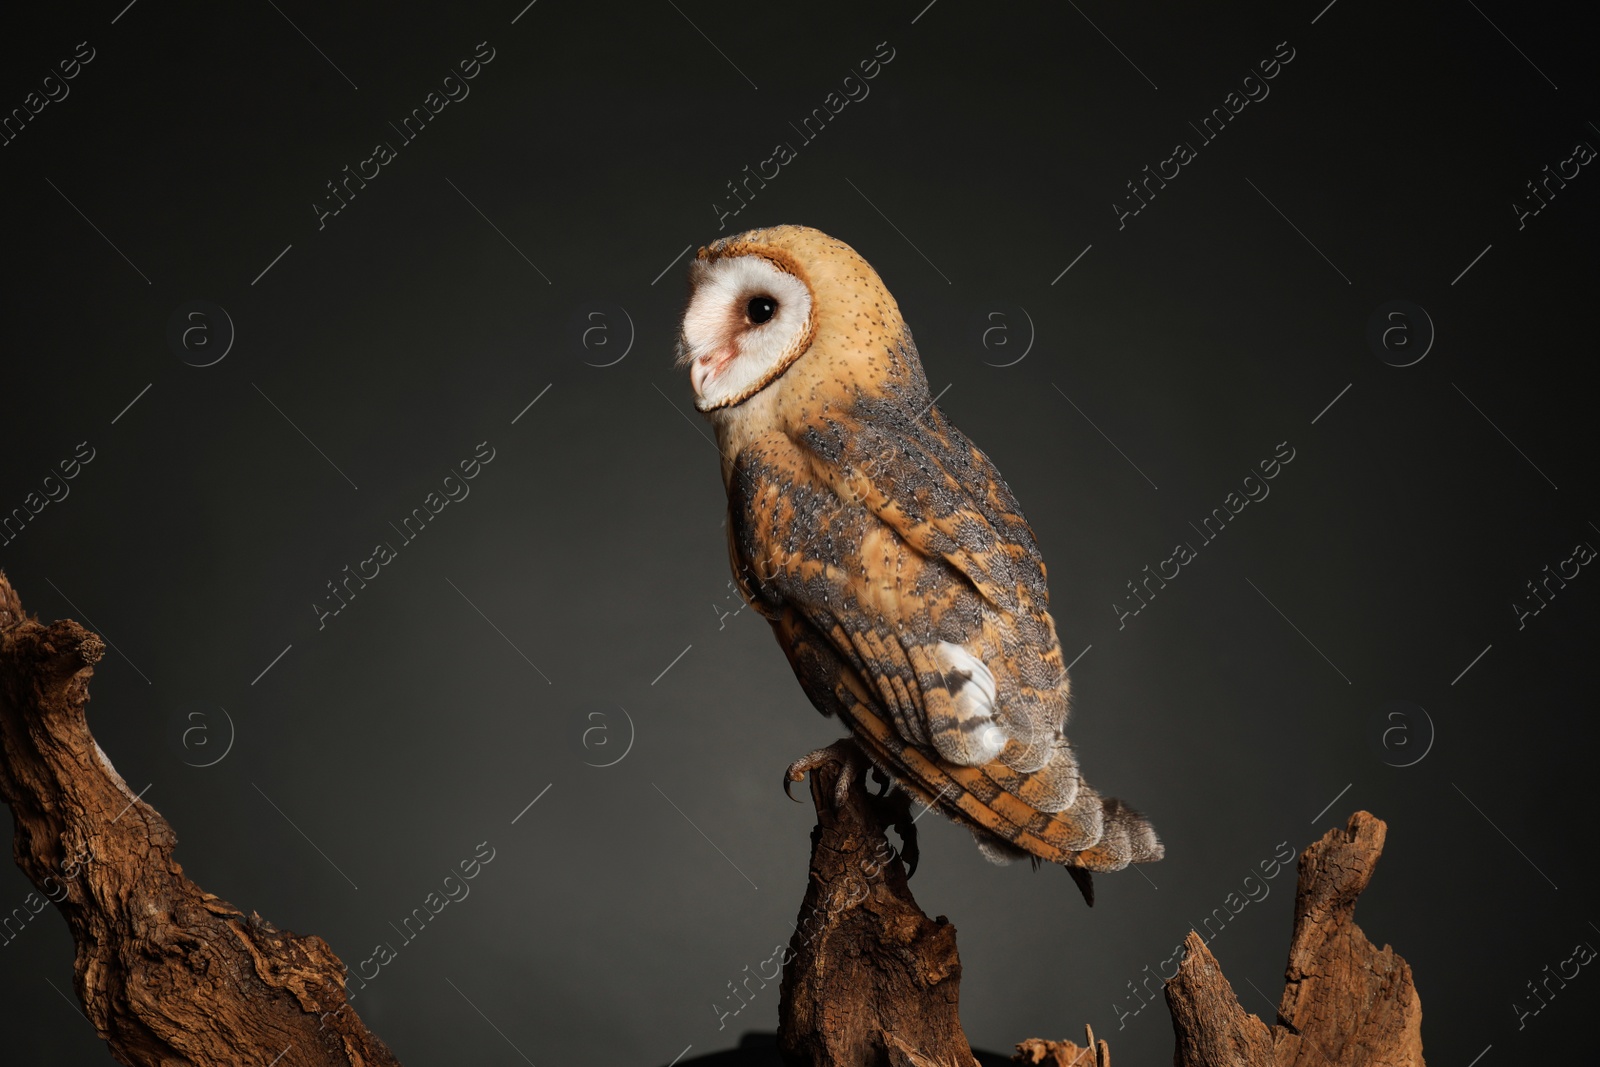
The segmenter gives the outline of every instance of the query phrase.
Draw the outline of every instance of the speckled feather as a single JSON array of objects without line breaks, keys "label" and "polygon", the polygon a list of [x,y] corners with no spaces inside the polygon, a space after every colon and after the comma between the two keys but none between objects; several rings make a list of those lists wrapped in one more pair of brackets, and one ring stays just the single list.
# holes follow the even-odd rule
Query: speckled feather
[{"label": "speckled feather", "polygon": [[1084,783],[1064,734],[1070,688],[1048,603],[1045,566],[1018,503],[992,463],[934,404],[912,337],[893,298],[870,266],[849,246],[810,228],[785,226],[739,234],[700,250],[697,270],[726,256],[756,255],[804,281],[813,294],[812,320],[796,350],[745,398],[708,412],[718,434],[728,495],[730,562],[745,597],[768,618],[812,703],[846,722],[867,753],[905,788],[972,830],[991,859],[1028,855],[1086,870],[1112,870],[1161,857],[1161,845],[1143,817]]}]

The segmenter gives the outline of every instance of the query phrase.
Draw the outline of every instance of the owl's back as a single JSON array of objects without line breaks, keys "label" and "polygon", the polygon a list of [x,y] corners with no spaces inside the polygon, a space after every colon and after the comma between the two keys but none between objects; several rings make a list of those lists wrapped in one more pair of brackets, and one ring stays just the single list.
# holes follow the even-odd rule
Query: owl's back
[{"label": "owl's back", "polygon": [[1118,801],[1101,797],[1083,781],[1063,732],[1071,690],[1048,605],[1045,571],[1033,535],[1009,489],[988,458],[927,400],[892,393],[822,412],[796,433],[768,432],[741,449],[729,484],[731,552],[742,586],[768,617],[814,704],[845,719],[872,758],[912,792],[972,829],[986,855],[1000,862],[1023,854],[1094,871],[1160,858],[1162,848],[1148,822]]}]

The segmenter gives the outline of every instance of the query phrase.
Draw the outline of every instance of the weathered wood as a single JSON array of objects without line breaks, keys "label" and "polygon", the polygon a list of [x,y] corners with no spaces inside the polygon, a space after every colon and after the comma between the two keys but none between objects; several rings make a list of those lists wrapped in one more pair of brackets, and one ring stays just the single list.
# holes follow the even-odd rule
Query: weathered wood
[{"label": "weathered wood", "polygon": [[[87,1016],[118,1060],[130,1067],[253,1065],[292,1067],[399,1067],[394,1057],[348,1006],[343,965],[322,939],[284,932],[198,888],[172,858],[177,839],[168,823],[128,787],[92,739],[84,714],[93,667],[106,651],[102,639],[73,621],[45,625],[24,613],[14,589],[0,573],[0,796],[14,812],[16,861],[43,896],[56,904],[76,940],[74,984]],[[805,1067],[977,1067],[959,1020],[959,962],[953,925],[924,915],[909,891],[906,862],[915,868],[915,836],[905,793],[867,791],[861,752],[845,740],[806,760],[816,817],[807,892],[782,967],[779,1046],[788,1063]],[[1420,1002],[1408,964],[1389,948],[1377,949],[1354,922],[1355,902],[1370,880],[1385,842],[1386,824],[1360,811],[1302,854],[1286,983],[1273,1026],[1244,1010],[1200,935],[1191,933],[1178,975],[1166,986],[1181,1067],[1423,1067]],[[1051,1067],[1110,1067],[1110,1048],[1090,1032],[1087,1045],[1030,1039],[1018,1045],[1018,1062]],[[890,846],[885,830],[892,825],[902,834],[904,858]]]},{"label": "weathered wood", "polygon": [[1180,1067],[1422,1067],[1421,1006],[1408,964],[1388,947],[1377,949],[1354,921],[1355,901],[1371,880],[1386,837],[1386,824],[1363,810],[1352,815],[1345,830],[1333,829],[1300,857],[1293,933],[1282,993],[1274,1026],[1244,1011],[1216,960],[1195,932],[1186,941],[1187,954],[1176,977],[1165,986],[1177,1041],[1175,1063]]},{"label": "weathered wood", "polygon": [[1278,1038],[1278,1063],[1284,1067],[1309,1067],[1330,1062],[1345,1067],[1420,1067],[1423,1063],[1421,1036],[1422,1007],[1409,965],[1388,946],[1376,948],[1353,919],[1356,899],[1369,883],[1386,840],[1386,823],[1363,811],[1353,814],[1345,830],[1332,830],[1301,856],[1293,938],[1286,968],[1286,984],[1278,1014],[1294,1028]]},{"label": "weathered wood", "polygon": [[1096,1041],[1091,1027],[1085,1025],[1087,1045],[1081,1047],[1069,1040],[1057,1041],[1031,1038],[1019,1043],[1013,1060],[1019,1063],[1049,1067],[1112,1067],[1108,1043],[1103,1039]]},{"label": "weathered wood", "polygon": [[891,796],[871,797],[862,780],[864,762],[848,739],[826,750],[829,756],[812,764],[810,786],[819,821],[813,832],[809,882],[796,929],[786,953],[780,1000],[779,1044],[787,1063],[809,1067],[977,1067],[959,1020],[959,964],[955,929],[944,916],[929,920],[909,892],[906,869],[884,835],[887,822],[908,828],[903,793],[896,813]]},{"label": "weathered wood", "polygon": [[93,740],[84,717],[94,665],[106,652],[102,639],[71,620],[46,626],[25,614],[15,590],[0,573],[0,796],[11,808],[15,826],[14,853],[19,867],[67,921],[76,945],[73,982],[86,1015],[119,1061],[129,1067],[254,1065],[284,1067],[398,1067],[398,1062],[348,1005],[343,983],[344,965],[322,939],[283,931],[195,886],[172,856],[178,839],[165,819],[131,790]]},{"label": "weathered wood", "polygon": [[1275,1067],[1273,1032],[1257,1017],[1243,1009],[1216,960],[1197,933],[1191,932],[1185,941],[1186,954],[1175,977],[1165,985],[1165,994],[1172,1016],[1177,1045],[1174,1058],[1175,1067]]}]

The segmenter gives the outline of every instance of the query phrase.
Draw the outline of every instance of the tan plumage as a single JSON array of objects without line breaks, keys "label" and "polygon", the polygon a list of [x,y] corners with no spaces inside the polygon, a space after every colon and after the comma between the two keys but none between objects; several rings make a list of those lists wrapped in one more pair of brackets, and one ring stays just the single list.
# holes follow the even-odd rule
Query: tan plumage
[{"label": "tan plumage", "polygon": [[729,545],[733,571],[746,598],[769,619],[806,692],[822,712],[841,716],[871,758],[907,790],[968,827],[993,860],[1026,854],[1086,871],[1106,871],[1162,857],[1162,847],[1145,818],[1083,782],[1065,737],[1069,684],[1048,603],[1044,566],[1031,530],[999,472],[934,404],[914,344],[896,303],[872,268],[850,247],[811,228],[783,226],[740,234],[702,248],[691,271],[692,293],[679,344],[680,362],[690,365],[698,403],[716,427],[729,503]]}]

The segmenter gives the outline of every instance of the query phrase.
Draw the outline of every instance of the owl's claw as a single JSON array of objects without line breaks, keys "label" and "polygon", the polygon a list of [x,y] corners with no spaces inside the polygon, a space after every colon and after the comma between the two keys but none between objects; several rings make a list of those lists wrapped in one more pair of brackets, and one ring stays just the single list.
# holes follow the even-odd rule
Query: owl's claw
[{"label": "owl's claw", "polygon": [[912,796],[908,791],[894,784],[891,780],[880,797],[880,803],[885,805],[886,819],[899,835],[902,843],[900,857],[905,866],[907,880],[913,876],[918,865],[919,855],[917,832],[915,825],[916,817],[912,813]]},{"label": "owl's claw", "polygon": [[859,748],[850,739],[845,738],[827,747],[815,750],[792,762],[785,771],[783,786],[786,796],[798,803],[803,803],[793,797],[790,788],[792,783],[803,781],[808,773],[822,766],[832,763],[841,764],[841,771],[835,787],[835,803],[841,805],[845,804],[851,784],[862,778],[866,769],[866,761]]},{"label": "owl's claw", "polygon": [[796,803],[803,803],[801,799],[794,798],[791,791],[791,784],[803,781],[810,771],[831,761],[835,758],[831,748],[821,748],[813,751],[792,762],[785,770],[783,782],[783,788],[787,797]]},{"label": "owl's claw", "polygon": [[797,781],[803,780],[804,774],[803,770],[797,778],[792,764],[791,766],[785,773],[783,781],[783,790],[788,798],[793,802],[799,804],[804,803],[801,799],[793,797],[791,790],[792,784]]}]

